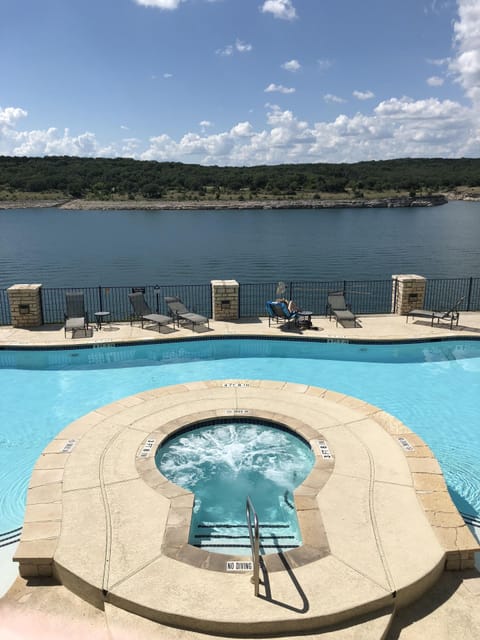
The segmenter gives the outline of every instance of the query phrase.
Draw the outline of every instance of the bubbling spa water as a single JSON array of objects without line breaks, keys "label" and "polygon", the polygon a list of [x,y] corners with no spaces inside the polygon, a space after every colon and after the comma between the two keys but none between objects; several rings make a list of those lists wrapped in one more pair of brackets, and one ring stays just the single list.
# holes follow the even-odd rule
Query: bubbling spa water
[{"label": "bubbling spa water", "polygon": [[250,549],[245,511],[247,495],[251,498],[259,519],[261,534],[261,553],[268,554],[297,547],[302,543],[293,497],[293,490],[304,481],[314,464],[314,455],[310,447],[302,438],[278,425],[257,419],[256,420],[220,420],[197,424],[167,440],[158,450],[156,456],[157,467],[170,481],[191,491],[195,496],[189,541],[192,545],[220,553],[247,555]]}]

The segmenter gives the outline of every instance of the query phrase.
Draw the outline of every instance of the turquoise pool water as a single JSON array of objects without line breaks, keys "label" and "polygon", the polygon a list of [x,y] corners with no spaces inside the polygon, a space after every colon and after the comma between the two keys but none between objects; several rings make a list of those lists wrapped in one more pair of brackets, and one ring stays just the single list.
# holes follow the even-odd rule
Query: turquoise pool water
[{"label": "turquoise pool water", "polygon": [[174,483],[190,490],[195,496],[189,541],[192,545],[220,553],[247,554],[250,548],[249,535],[246,523],[246,499],[250,496],[259,520],[261,554],[276,553],[300,546],[301,536],[293,496],[294,489],[302,483],[312,468],[315,457],[309,445],[293,433],[263,421],[221,419],[196,426],[169,439],[157,450],[156,463],[161,472]]},{"label": "turquoise pool water", "polygon": [[22,526],[26,493],[32,468],[38,456],[51,439],[72,420],[102,405],[149,388],[205,379],[239,378],[284,380],[321,386],[352,395],[378,406],[396,416],[427,441],[442,465],[451,494],[462,512],[480,517],[480,475],[478,471],[480,456],[480,341],[450,341],[387,345],[349,344],[296,341],[240,339],[221,339],[104,348],[38,351],[0,350],[0,534]]}]

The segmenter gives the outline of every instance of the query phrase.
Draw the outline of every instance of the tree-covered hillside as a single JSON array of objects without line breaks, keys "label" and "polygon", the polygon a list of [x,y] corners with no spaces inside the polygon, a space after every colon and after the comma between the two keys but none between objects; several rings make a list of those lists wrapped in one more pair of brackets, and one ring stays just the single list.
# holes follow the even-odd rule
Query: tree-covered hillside
[{"label": "tree-covered hillside", "polygon": [[14,198],[19,194],[53,194],[68,198],[107,199],[182,199],[195,198],[222,199],[232,197],[243,199],[259,199],[271,197],[300,197],[321,198],[336,195],[361,197],[373,194],[418,193],[436,193],[462,187],[474,188],[480,186],[480,159],[404,159],[362,162],[353,164],[328,164],[324,163],[245,167],[226,167],[191,165],[173,162],[141,161],[123,158],[111,159],[103,158],[47,157],[37,158],[0,156],[0,199]]}]

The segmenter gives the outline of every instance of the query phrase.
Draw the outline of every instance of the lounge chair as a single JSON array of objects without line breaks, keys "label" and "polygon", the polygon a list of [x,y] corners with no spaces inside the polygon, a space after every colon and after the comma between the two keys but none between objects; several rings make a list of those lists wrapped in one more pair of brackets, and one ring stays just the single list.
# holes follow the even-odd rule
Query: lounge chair
[{"label": "lounge chair", "polygon": [[172,320],[169,316],[153,313],[145,300],[144,294],[141,292],[135,292],[128,294],[129,299],[134,311],[134,315],[131,319],[130,325],[132,324],[134,319],[140,319],[142,328],[143,330],[145,322],[158,325],[158,330],[160,333],[160,326],[169,324]]},{"label": "lounge chair", "polygon": [[89,330],[88,314],[85,310],[84,297],[84,293],[67,292],[65,296],[66,302],[66,311],[64,314],[65,323],[64,328],[64,333],[66,337],[67,331],[72,331],[72,340],[76,330],[84,330],[86,335],[88,328]]},{"label": "lounge chair", "polygon": [[356,326],[357,318],[350,308],[350,305],[346,303],[343,292],[330,292],[327,297],[326,314],[329,318],[330,321],[333,315],[336,320],[336,325],[337,327],[339,322],[344,328],[346,323],[353,323],[353,326]]},{"label": "lounge chair", "polygon": [[187,308],[180,298],[173,296],[164,297],[174,322],[176,321],[179,327],[182,321],[190,324],[193,331],[196,324],[206,324],[209,329],[209,319],[206,317],[191,311]]},{"label": "lounge chair", "polygon": [[297,311],[290,312],[285,302],[279,301],[270,301],[266,303],[266,309],[269,319],[269,327],[272,320],[276,320],[277,324],[280,320],[288,325],[289,325],[293,322],[297,327],[298,323],[298,315]]},{"label": "lounge chair", "polygon": [[446,320],[450,321],[450,329],[452,329],[455,321],[455,326],[458,326],[459,320],[459,312],[458,308],[466,296],[462,296],[448,311],[439,311],[420,309],[415,309],[406,313],[406,321],[407,323],[410,317],[426,318],[431,320],[431,326],[433,327],[435,319],[439,325],[441,320]]}]

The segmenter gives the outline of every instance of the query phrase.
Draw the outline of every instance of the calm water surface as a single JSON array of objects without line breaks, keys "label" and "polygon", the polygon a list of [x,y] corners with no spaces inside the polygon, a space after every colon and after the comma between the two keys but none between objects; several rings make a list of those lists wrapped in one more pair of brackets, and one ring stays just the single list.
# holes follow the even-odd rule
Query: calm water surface
[{"label": "calm water surface", "polygon": [[0,289],[14,284],[39,282],[46,286],[136,286],[140,284],[202,284],[214,279],[236,279],[243,283],[285,280],[388,279],[395,273],[417,273],[430,277],[454,277],[477,276],[480,272],[480,203],[452,202],[435,208],[247,211],[68,211],[53,209],[29,209],[0,211]]}]

